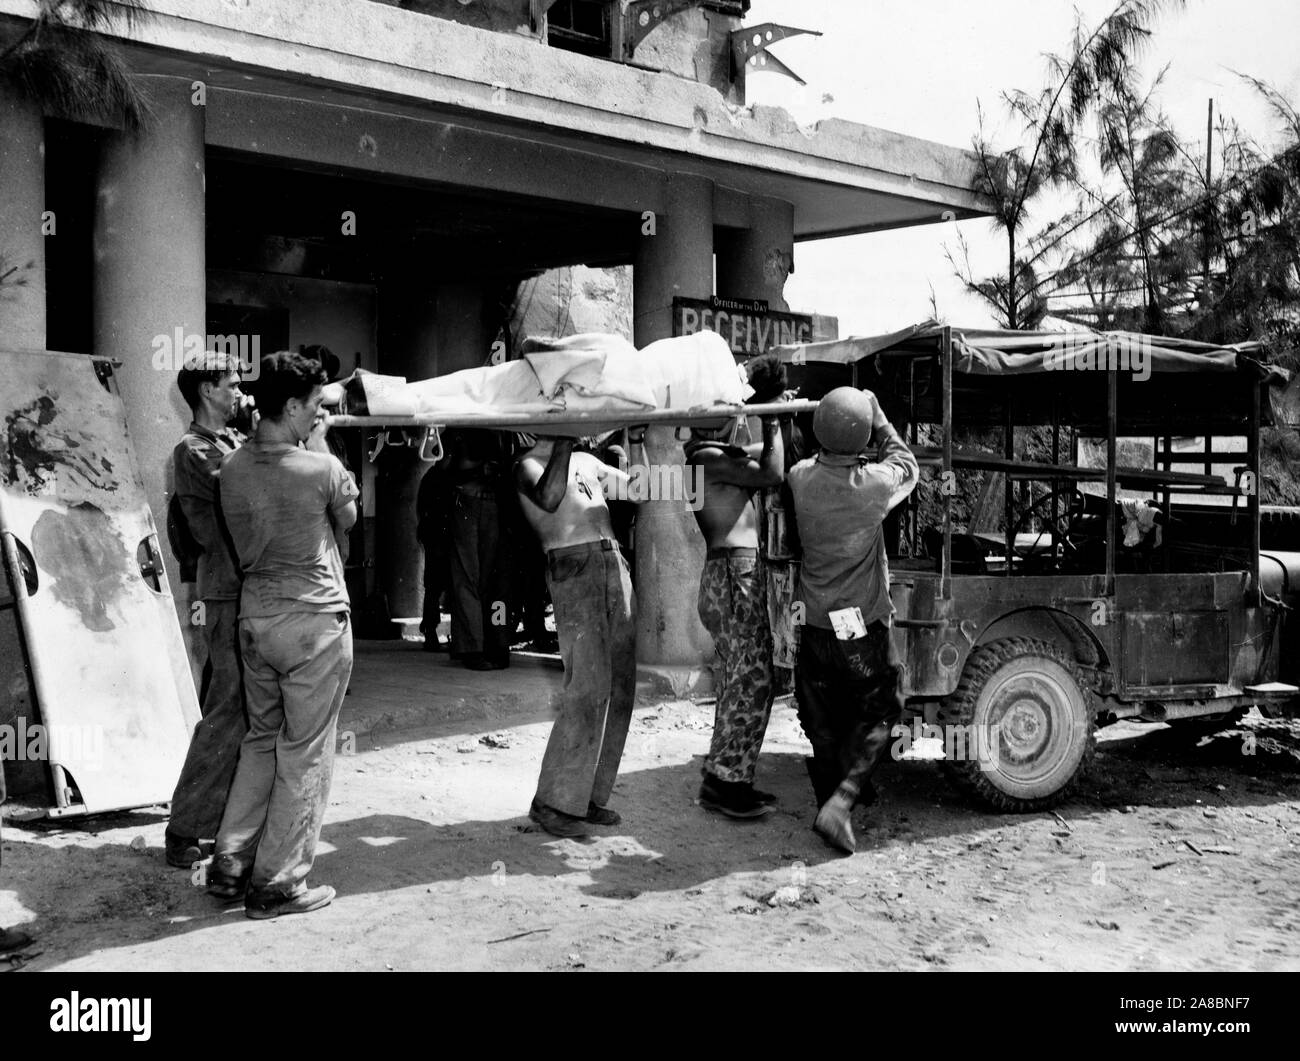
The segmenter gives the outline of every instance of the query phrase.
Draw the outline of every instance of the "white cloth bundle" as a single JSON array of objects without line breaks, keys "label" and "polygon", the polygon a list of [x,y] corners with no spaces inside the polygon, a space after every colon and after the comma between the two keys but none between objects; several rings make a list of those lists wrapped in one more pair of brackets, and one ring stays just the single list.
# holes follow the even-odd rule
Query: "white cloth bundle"
[{"label": "white cloth bundle", "polygon": [[542,397],[569,410],[640,408],[656,408],[654,391],[646,382],[635,346],[618,336],[598,333],[587,333],[556,339],[527,338],[523,345],[523,359],[534,371]]},{"label": "white cloth bundle", "polygon": [[409,415],[418,413],[488,415],[524,411],[616,412],[740,403],[751,392],[724,339],[712,331],[658,341],[639,351],[620,336],[590,333],[558,339],[527,339],[522,359],[497,366],[469,369],[421,381],[407,382],[405,378],[358,372],[370,415]]}]

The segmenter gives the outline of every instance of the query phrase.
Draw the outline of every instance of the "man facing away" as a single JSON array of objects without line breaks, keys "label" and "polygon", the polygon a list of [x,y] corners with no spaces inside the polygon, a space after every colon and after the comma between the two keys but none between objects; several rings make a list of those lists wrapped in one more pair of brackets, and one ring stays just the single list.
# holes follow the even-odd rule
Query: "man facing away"
[{"label": "man facing away", "polygon": [[[812,425],[823,452],[794,466],[788,475],[803,551],[799,591],[806,610],[795,677],[800,721],[815,751],[810,769],[819,810],[813,828],[830,843],[852,854],[857,849],[849,814],[888,747],[891,729],[900,716],[899,669],[890,634],[892,607],[882,524],[887,514],[916,487],[919,466],[910,449],[889,424],[872,392],[843,387],[831,391],[820,403]],[[866,452],[873,432],[878,445],[878,462],[870,461]]]},{"label": "man facing away", "polygon": [[224,353],[206,353],[185,364],[178,375],[178,387],[192,411],[194,419],[173,452],[174,494],[191,536],[201,551],[197,567],[197,591],[208,652],[200,714],[172,800],[170,820],[165,833],[165,859],[170,866],[187,869],[203,857],[202,841],[214,838],[222,818],[241,743],[248,729],[238,639],[239,576],[221,529],[217,504],[218,477],[223,459],[242,445],[245,436],[228,426],[243,402],[238,362]]},{"label": "man facing away", "polygon": [[[781,435],[784,453],[783,482],[778,485],[764,488],[756,495],[759,519],[759,552],[767,573],[768,611],[772,635],[773,688],[777,696],[793,690],[793,672],[797,651],[798,626],[794,621],[793,602],[796,594],[799,549],[788,484],[784,480],[791,467],[806,455],[802,434],[791,418],[781,418]],[[748,382],[754,392],[746,401],[748,405],[790,400],[798,393],[788,389],[787,366],[778,354],[769,353],[756,356],[744,364]],[[750,417],[748,425],[756,438],[761,431],[756,417]]]},{"label": "man facing away", "polygon": [[753,780],[774,697],[772,643],[767,604],[767,575],[759,551],[759,520],[755,491],[783,481],[783,444],[777,417],[762,417],[762,444],[757,459],[741,446],[728,445],[717,431],[693,429],[694,439],[684,448],[688,465],[702,469],[702,502],[694,514],[708,547],[697,600],[701,621],[713,638],[720,666],[713,736],[704,764],[699,800],[701,806],[739,820],[767,814],[776,797],[754,789]]},{"label": "man facing away", "polygon": [[424,592],[421,630],[425,636],[424,651],[444,652],[447,648],[439,639],[437,630],[440,623],[442,598],[450,583],[450,563],[451,541],[449,522],[452,503],[452,489],[448,471],[450,453],[444,453],[444,457],[423,474],[417,495],[417,537],[424,554],[423,584]]},{"label": "man facing away", "polygon": [[509,490],[508,461],[501,433],[484,430],[463,430],[454,437],[449,470],[454,487],[450,520],[453,546],[450,559],[451,573],[452,655],[470,670],[491,670],[508,668],[510,660],[510,642],[514,627],[509,621],[512,542],[502,537],[502,493]]},{"label": "man facing away", "polygon": [[564,674],[562,706],[546,747],[530,818],[549,834],[568,837],[585,835],[587,824],[616,825],[621,817],[608,807],[631,720],[636,681],[634,599],[629,571],[614,536],[605,496],[626,496],[626,476],[587,453],[574,453],[575,439],[540,440],[516,460],[515,479],[523,513],[536,532],[547,558],[547,583],[551,595]]},{"label": "man facing away", "polygon": [[249,725],[218,836],[208,891],[221,898],[236,899],[246,885],[245,912],[252,918],[316,910],[333,900],[334,888],[307,886],[330,789],[337,719],[352,669],[352,638],[343,567],[348,532],[356,520],[356,484],[327,446],[320,391],[326,377],[318,364],[293,353],[277,353],[263,359],[255,393],[261,417],[253,438],[222,463],[220,503],[244,574],[240,615],[240,637]]}]

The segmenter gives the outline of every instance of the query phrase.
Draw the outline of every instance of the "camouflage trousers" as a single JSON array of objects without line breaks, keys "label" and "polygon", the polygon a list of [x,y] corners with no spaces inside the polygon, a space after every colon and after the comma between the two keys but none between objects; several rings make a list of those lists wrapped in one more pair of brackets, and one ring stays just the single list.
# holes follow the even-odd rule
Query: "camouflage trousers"
[{"label": "camouflage trousers", "polygon": [[717,654],[715,724],[710,749],[704,765],[704,772],[726,782],[752,782],[774,699],[772,642],[767,605],[767,580],[765,568],[753,550],[719,551],[706,560],[700,584],[697,612],[713,639]]}]

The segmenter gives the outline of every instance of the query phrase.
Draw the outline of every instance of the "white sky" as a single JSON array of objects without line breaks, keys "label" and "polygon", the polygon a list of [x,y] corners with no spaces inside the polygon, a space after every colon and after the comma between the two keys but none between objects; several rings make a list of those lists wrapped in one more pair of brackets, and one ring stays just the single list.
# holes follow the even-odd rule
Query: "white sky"
[{"label": "white sky", "polygon": [[[796,37],[775,46],[774,53],[809,83],[805,87],[774,73],[748,74],[748,101],[785,107],[803,124],[835,116],[958,147],[969,147],[977,126],[977,99],[1003,142],[1018,135],[999,98],[1004,89],[1039,90],[1046,74],[1045,53],[1068,49],[1075,4],[1050,0],[753,0],[746,25],[770,22],[823,32],[823,37]],[[930,316],[930,284],[942,315],[953,323],[978,326],[994,323],[981,302],[965,293],[944,256],[945,242],[955,249],[957,227],[965,234],[978,277],[1005,264],[1005,239],[993,236],[988,220],[976,220],[799,244],[785,295],[793,310],[838,315],[841,336],[890,331]],[[1187,0],[1186,9],[1159,17],[1141,66],[1149,76],[1171,64],[1158,99],[1178,130],[1203,152],[1207,100],[1214,97],[1216,114],[1228,114],[1266,148],[1278,143],[1278,126],[1252,88],[1235,76],[1234,70],[1261,78],[1300,105],[1300,4],[1294,0]],[[1095,26],[1115,5],[1115,0],[1077,0],[1086,22]]]}]

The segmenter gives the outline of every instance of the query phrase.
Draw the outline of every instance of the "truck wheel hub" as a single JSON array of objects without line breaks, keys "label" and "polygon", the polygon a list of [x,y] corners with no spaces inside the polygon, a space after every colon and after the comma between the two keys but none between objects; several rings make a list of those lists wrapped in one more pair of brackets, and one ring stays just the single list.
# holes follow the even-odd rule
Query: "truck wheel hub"
[{"label": "truck wheel hub", "polygon": [[1038,743],[1048,724],[1043,705],[1035,700],[1026,698],[1018,700],[1011,705],[1003,721],[1003,732],[1008,742],[1014,750],[1023,751]]}]

